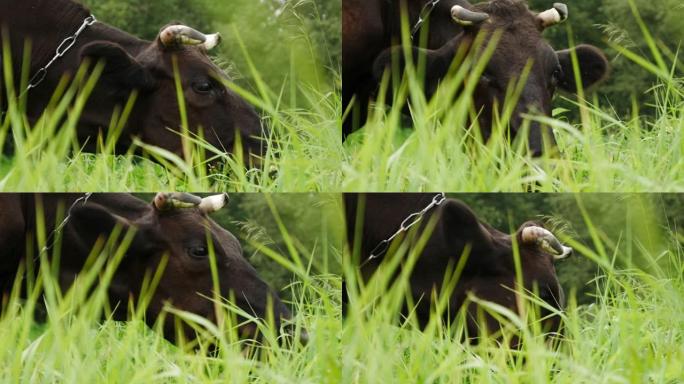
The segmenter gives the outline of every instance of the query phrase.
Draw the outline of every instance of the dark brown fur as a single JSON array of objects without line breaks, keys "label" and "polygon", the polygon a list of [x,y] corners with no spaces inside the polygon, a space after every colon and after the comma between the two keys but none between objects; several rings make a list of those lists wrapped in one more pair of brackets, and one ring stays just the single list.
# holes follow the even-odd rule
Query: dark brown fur
[{"label": "dark brown fur", "polygon": [[[44,111],[62,76],[72,77],[86,58],[91,66],[101,60],[107,63],[104,71],[79,120],[77,134],[86,151],[96,151],[98,133],[106,137],[114,109],[123,107],[133,91],[139,92],[138,99],[116,147],[117,153],[125,153],[131,146],[133,137],[138,137],[148,144],[158,146],[182,156],[181,138],[177,133],[182,131],[173,73],[172,59],[176,57],[188,114],[189,129],[196,134],[202,127],[204,138],[212,145],[227,152],[233,152],[236,134],[241,136],[245,154],[262,155],[264,133],[259,116],[249,104],[223,85],[219,79],[226,80],[225,75],[211,60],[203,48],[193,47],[165,47],[158,41],[144,41],[99,21],[86,29],[71,49],[48,70],[46,80],[28,93],[27,116],[34,122]],[[1,35],[10,42],[11,58],[15,80],[14,89],[18,90],[25,41],[32,43],[30,74],[34,74],[51,59],[61,41],[75,32],[90,13],[88,9],[71,0],[0,0],[0,25],[3,29]],[[201,94],[194,90],[200,82],[210,82],[212,89],[209,93]],[[0,80],[1,109],[6,109],[6,83]]]}]

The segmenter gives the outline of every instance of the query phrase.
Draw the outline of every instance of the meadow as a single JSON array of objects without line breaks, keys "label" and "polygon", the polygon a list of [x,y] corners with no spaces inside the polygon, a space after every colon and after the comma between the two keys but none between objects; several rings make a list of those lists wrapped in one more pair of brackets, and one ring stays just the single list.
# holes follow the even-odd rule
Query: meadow
[{"label": "meadow", "polygon": [[[475,345],[464,342],[464,329],[460,320],[448,327],[442,325],[441,316],[436,311],[424,331],[420,329],[414,316],[402,317],[398,314],[406,299],[408,274],[404,267],[393,281],[389,279],[391,268],[379,269],[368,284],[351,284],[343,329],[343,382],[348,383],[666,383],[681,383],[684,379],[682,340],[684,336],[684,249],[681,228],[672,223],[668,224],[658,216],[632,216],[629,209],[621,212],[622,222],[609,227],[610,221],[601,217],[600,210],[589,209],[582,195],[575,195],[575,206],[586,240],[579,241],[568,233],[560,235],[561,241],[575,249],[574,257],[591,262],[595,271],[581,283],[591,288],[589,294],[565,286],[568,303],[564,311],[555,313],[562,317],[564,326],[561,337],[545,334],[541,329],[538,307],[544,305],[533,292],[519,292],[524,303],[525,315],[520,316],[505,308],[472,298],[503,324],[505,331],[491,335],[479,334],[479,343]],[[356,279],[356,271],[348,266],[344,275],[348,285]],[[604,206],[623,198],[615,195],[602,195]],[[410,259],[414,251],[398,245],[397,253]],[[517,335],[522,342],[521,348],[511,348],[508,340]],[[561,275],[564,263],[573,259],[562,260],[557,267]]]},{"label": "meadow", "polygon": [[[325,226],[319,225],[317,232],[308,231],[308,238],[300,241],[286,227],[295,228],[293,224],[281,225],[277,207],[284,207],[276,201],[267,211],[272,213],[271,221],[280,223],[274,228],[258,228],[252,222],[252,231],[233,232],[243,237],[243,246],[262,257],[270,266],[270,276],[277,272],[288,277],[287,283],[273,286],[294,314],[293,325],[297,336],[306,329],[310,338],[305,345],[285,340],[268,320],[255,318],[223,298],[214,297],[216,312],[222,320],[217,325],[199,316],[167,307],[166,321],[172,321],[171,316],[194,328],[199,336],[196,340],[180,340],[175,344],[166,341],[156,326],[150,328],[145,323],[145,305],[156,279],[151,278],[140,296],[129,307],[129,322],[118,322],[111,319],[111,307],[107,300],[107,286],[126,249],[126,235],[113,233],[106,245],[93,250],[91,267],[81,274],[69,290],[62,292],[54,275],[59,246],[37,256],[34,273],[26,273],[26,295],[21,295],[18,282],[10,295],[1,297],[0,305],[5,309],[0,316],[0,383],[32,382],[127,383],[174,382],[285,383],[335,383],[341,380],[339,335],[341,327],[340,295],[341,281],[339,274],[340,250],[337,237],[326,234]],[[258,342],[237,338],[237,314],[256,324],[262,339]],[[37,234],[39,250],[46,244],[46,234]],[[259,231],[270,233],[275,241],[266,241]],[[57,233],[54,244],[59,244],[60,237]]]}]

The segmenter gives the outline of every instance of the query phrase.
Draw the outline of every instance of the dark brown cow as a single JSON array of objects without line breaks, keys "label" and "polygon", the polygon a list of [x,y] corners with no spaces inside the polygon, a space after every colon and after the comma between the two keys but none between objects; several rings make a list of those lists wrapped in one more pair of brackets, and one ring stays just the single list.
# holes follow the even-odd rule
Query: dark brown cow
[{"label": "dark brown cow", "polygon": [[[478,83],[473,96],[475,109],[479,112],[478,120],[484,140],[490,137],[495,104],[502,106],[509,85],[522,74],[527,64],[531,61],[532,67],[514,111],[510,124],[511,137],[515,136],[522,126],[524,113],[533,112],[551,116],[551,102],[557,88],[570,92],[576,92],[576,83],[569,50],[554,51],[543,38],[542,34],[545,29],[566,19],[568,15],[567,7],[560,3],[554,4],[554,8],[538,14],[530,11],[523,0],[494,0],[473,5],[464,0],[448,2],[452,5],[449,15],[453,20],[452,38],[440,46],[436,46],[444,41],[445,22],[443,13],[436,24],[437,33],[431,33],[428,47],[411,46],[415,60],[422,55],[426,56],[425,89],[428,96],[433,94],[438,84],[445,76],[458,51],[464,50],[478,57],[497,30],[501,32],[500,40]],[[357,95],[359,123],[363,123],[371,91],[376,88],[380,77],[393,60],[403,61],[402,49],[398,47],[389,48],[397,39],[395,30],[389,29],[387,18],[380,18],[384,22],[371,26],[362,23],[375,14],[371,13],[364,19],[356,20],[360,25],[343,29],[351,35],[343,36],[345,47],[350,54],[345,53],[344,72],[353,74],[344,78],[343,90],[346,109],[353,95]],[[583,88],[588,88],[596,84],[606,77],[609,65],[603,53],[596,47],[581,45],[574,49],[577,54]],[[545,135],[550,144],[554,144],[553,134],[541,125],[532,121],[528,138],[530,151],[534,155],[542,155]],[[371,0],[383,7],[398,7],[399,2],[393,1],[387,3],[381,0]],[[355,129],[351,118],[345,122],[345,135]],[[477,36],[484,36],[483,46],[474,47],[473,43]],[[362,59],[358,60],[351,56],[353,52],[366,52]],[[352,18],[344,14],[345,23],[352,23]],[[373,37],[361,35],[358,31],[368,31]],[[445,10],[435,8],[431,17]],[[409,19],[410,25],[416,20]],[[369,65],[372,56],[374,63]]]},{"label": "dark brown cow", "polygon": [[[28,92],[27,114],[32,121],[42,114],[61,78],[66,75],[73,76],[87,57],[92,65],[102,59],[106,64],[105,69],[78,122],[77,132],[80,141],[87,144],[85,150],[93,152],[96,148],[98,133],[106,137],[115,109],[124,106],[134,89],[140,93],[116,148],[120,154],[130,149],[133,137],[138,137],[145,143],[161,147],[182,156],[181,120],[174,81],[173,58],[177,60],[183,94],[186,102],[189,128],[195,134],[201,128],[206,141],[220,150],[233,153],[236,135],[240,135],[245,154],[261,155],[264,151],[264,132],[259,118],[252,106],[222,84],[227,80],[223,71],[213,63],[206,52],[220,42],[218,34],[206,36],[188,27],[177,25],[170,25],[163,28],[155,41],[145,41],[101,22],[96,22],[83,30],[71,48],[48,69],[44,81]],[[18,89],[25,41],[31,43],[30,75],[34,75],[51,60],[63,40],[76,32],[90,15],[90,11],[72,0],[0,0],[0,22],[3,38],[8,40],[15,79],[15,95],[23,90]],[[7,89],[5,81],[0,79],[1,100],[6,104]]]},{"label": "dark brown cow", "polygon": [[[377,87],[377,81],[372,71],[374,62],[382,51],[401,42],[401,4],[405,4],[406,16],[410,26],[414,26],[420,16],[421,11],[429,0],[408,0],[404,1],[394,0],[344,0],[342,4],[343,66],[343,105],[345,109],[351,104],[353,97],[357,99],[354,114],[344,121],[344,136],[348,135],[354,129],[365,122],[368,99],[373,95]],[[450,14],[451,7],[462,2],[458,0],[441,0],[429,14],[420,32],[429,34],[427,47],[434,49],[441,47],[461,31],[460,27],[454,24]]]},{"label": "dark brown cow", "polygon": [[[216,259],[220,292],[222,297],[235,299],[235,304],[248,313],[264,319],[271,308],[276,324],[280,329],[281,321],[291,318],[290,312],[277,295],[258,275],[256,270],[244,259],[240,243],[231,233],[221,227],[209,217],[209,213],[220,209],[227,201],[227,195],[219,195],[202,198],[185,194],[157,194],[152,203],[145,202],[131,195],[110,193],[87,195],[65,194],[0,194],[0,295],[8,293],[21,263],[26,263],[27,242],[36,236],[36,206],[39,201],[44,208],[45,233],[49,234],[48,248],[44,252],[50,259],[55,252],[51,247],[55,244],[61,244],[60,262],[57,278],[63,290],[67,289],[82,270],[89,254],[98,239],[106,239],[118,225],[123,231],[134,230],[134,237],[108,288],[110,303],[115,308],[114,319],[126,320],[129,299],[137,300],[146,275],[155,273],[164,257],[168,258],[162,277],[146,311],[146,321],[152,326],[167,305],[215,320],[215,304],[208,299],[214,296],[207,234],[211,240]],[[55,229],[59,206],[70,212],[62,229]],[[166,320],[164,324],[164,336],[170,340],[176,339],[174,321]],[[255,337],[256,328],[254,323],[245,323],[240,330],[245,337]],[[185,329],[185,337],[193,338],[195,333],[189,327]],[[61,235],[61,242],[53,241]],[[38,252],[33,252],[33,260]]]},{"label": "dark brown cow", "polygon": [[[447,199],[429,209],[418,223],[416,236],[420,236],[430,221],[435,219],[435,225],[410,274],[410,292],[416,307],[410,309],[422,326],[426,325],[430,318],[434,303],[431,297],[432,293],[441,291],[446,269],[455,267],[467,251],[467,257],[463,270],[448,301],[450,306],[443,315],[445,322],[456,318],[470,293],[480,299],[492,302],[515,311],[519,310],[514,290],[516,278],[514,263],[512,236],[498,230],[479,220],[475,213],[461,201],[454,199]],[[349,247],[354,251],[358,250],[358,256],[353,256],[360,264],[360,276],[367,282],[384,262],[394,256],[390,253],[382,253],[381,243],[392,236],[409,216],[426,208],[436,198],[435,194],[408,194],[346,194],[344,199]],[[537,289],[539,297],[555,308],[562,309],[564,302],[563,292],[556,275],[553,260],[568,257],[573,249],[564,246],[547,230],[538,223],[530,221],[522,224],[514,235],[518,244],[524,288],[530,291]],[[477,306],[472,304],[467,307],[467,330],[470,338],[476,338],[484,325],[490,333],[499,330],[499,323],[490,315],[485,316],[485,324],[477,322]],[[544,324],[547,331],[558,331],[560,324],[559,316],[550,316]],[[541,309],[541,317],[549,316],[551,311]],[[377,258],[369,258],[374,253]],[[410,310],[405,308],[405,315]]]}]

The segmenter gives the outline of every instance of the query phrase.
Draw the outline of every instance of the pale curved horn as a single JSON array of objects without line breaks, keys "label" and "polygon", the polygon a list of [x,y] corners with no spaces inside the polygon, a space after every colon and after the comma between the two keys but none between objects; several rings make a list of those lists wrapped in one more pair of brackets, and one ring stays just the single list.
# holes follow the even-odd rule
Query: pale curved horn
[{"label": "pale curved horn", "polygon": [[206,35],[206,40],[203,45],[206,50],[210,50],[214,48],[219,45],[222,40],[222,39],[221,35],[217,32],[217,33]]},{"label": "pale curved horn", "polygon": [[553,8],[550,9],[538,14],[538,18],[544,28],[546,28],[563,22],[568,19],[569,13],[568,8],[566,4],[562,3],[554,3]]},{"label": "pale curved horn", "polygon": [[208,214],[217,211],[221,209],[228,203],[229,199],[228,195],[225,193],[221,194],[206,197],[201,199],[201,201],[198,206],[201,211]]},{"label": "pale curved horn", "polygon": [[153,204],[156,209],[162,211],[183,208],[190,208],[195,207],[201,204],[202,200],[200,197],[186,193],[163,193],[159,192],[153,200]]},{"label": "pale curved horn", "polygon": [[551,254],[556,260],[565,258],[571,255],[574,250],[570,247],[565,247],[560,242],[551,232],[544,228],[536,226],[531,226],[523,229],[521,235],[523,245],[524,244],[535,244],[541,247],[545,251]]},{"label": "pale curved horn", "polygon": [[219,33],[207,35],[187,26],[181,25],[173,25],[165,28],[160,32],[159,37],[162,44],[167,47],[174,47],[184,45],[202,45],[208,50],[212,49],[220,43],[221,37]]},{"label": "pale curved horn", "polygon": [[454,21],[463,26],[478,25],[490,18],[487,13],[477,12],[472,11],[458,5],[456,5],[451,8],[451,14]]}]

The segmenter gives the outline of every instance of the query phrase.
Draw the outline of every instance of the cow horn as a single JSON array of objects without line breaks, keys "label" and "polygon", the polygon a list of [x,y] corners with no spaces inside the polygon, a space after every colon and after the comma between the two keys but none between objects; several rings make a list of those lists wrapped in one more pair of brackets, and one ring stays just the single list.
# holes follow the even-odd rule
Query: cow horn
[{"label": "cow horn", "polygon": [[221,42],[221,37],[219,33],[207,35],[187,26],[181,25],[172,25],[164,28],[160,33],[159,38],[162,44],[167,47],[175,47],[185,45],[202,45],[205,49],[209,50],[217,46]]},{"label": "cow horn", "polygon": [[221,209],[228,203],[229,199],[228,195],[225,193],[221,194],[206,197],[201,199],[201,201],[198,206],[199,209],[205,213],[210,213],[215,212]]},{"label": "cow horn", "polygon": [[451,8],[451,14],[454,21],[459,24],[463,26],[467,26],[478,25],[490,18],[487,13],[477,12],[472,11],[458,5],[456,5]]},{"label": "cow horn", "polygon": [[541,13],[537,16],[541,23],[544,28],[546,28],[563,22],[567,19],[569,14],[567,5],[563,3],[554,3],[553,8],[552,8]]},{"label": "cow horn", "polygon": [[202,200],[201,198],[187,193],[159,193],[154,197],[153,203],[156,209],[162,211],[183,208],[190,208],[195,207],[201,204]]},{"label": "cow horn", "polygon": [[551,232],[544,228],[536,226],[531,226],[523,229],[521,236],[523,244],[535,244],[541,247],[545,251],[549,253],[557,260],[565,258],[571,255],[573,251],[573,248],[563,246],[555,236]]}]

